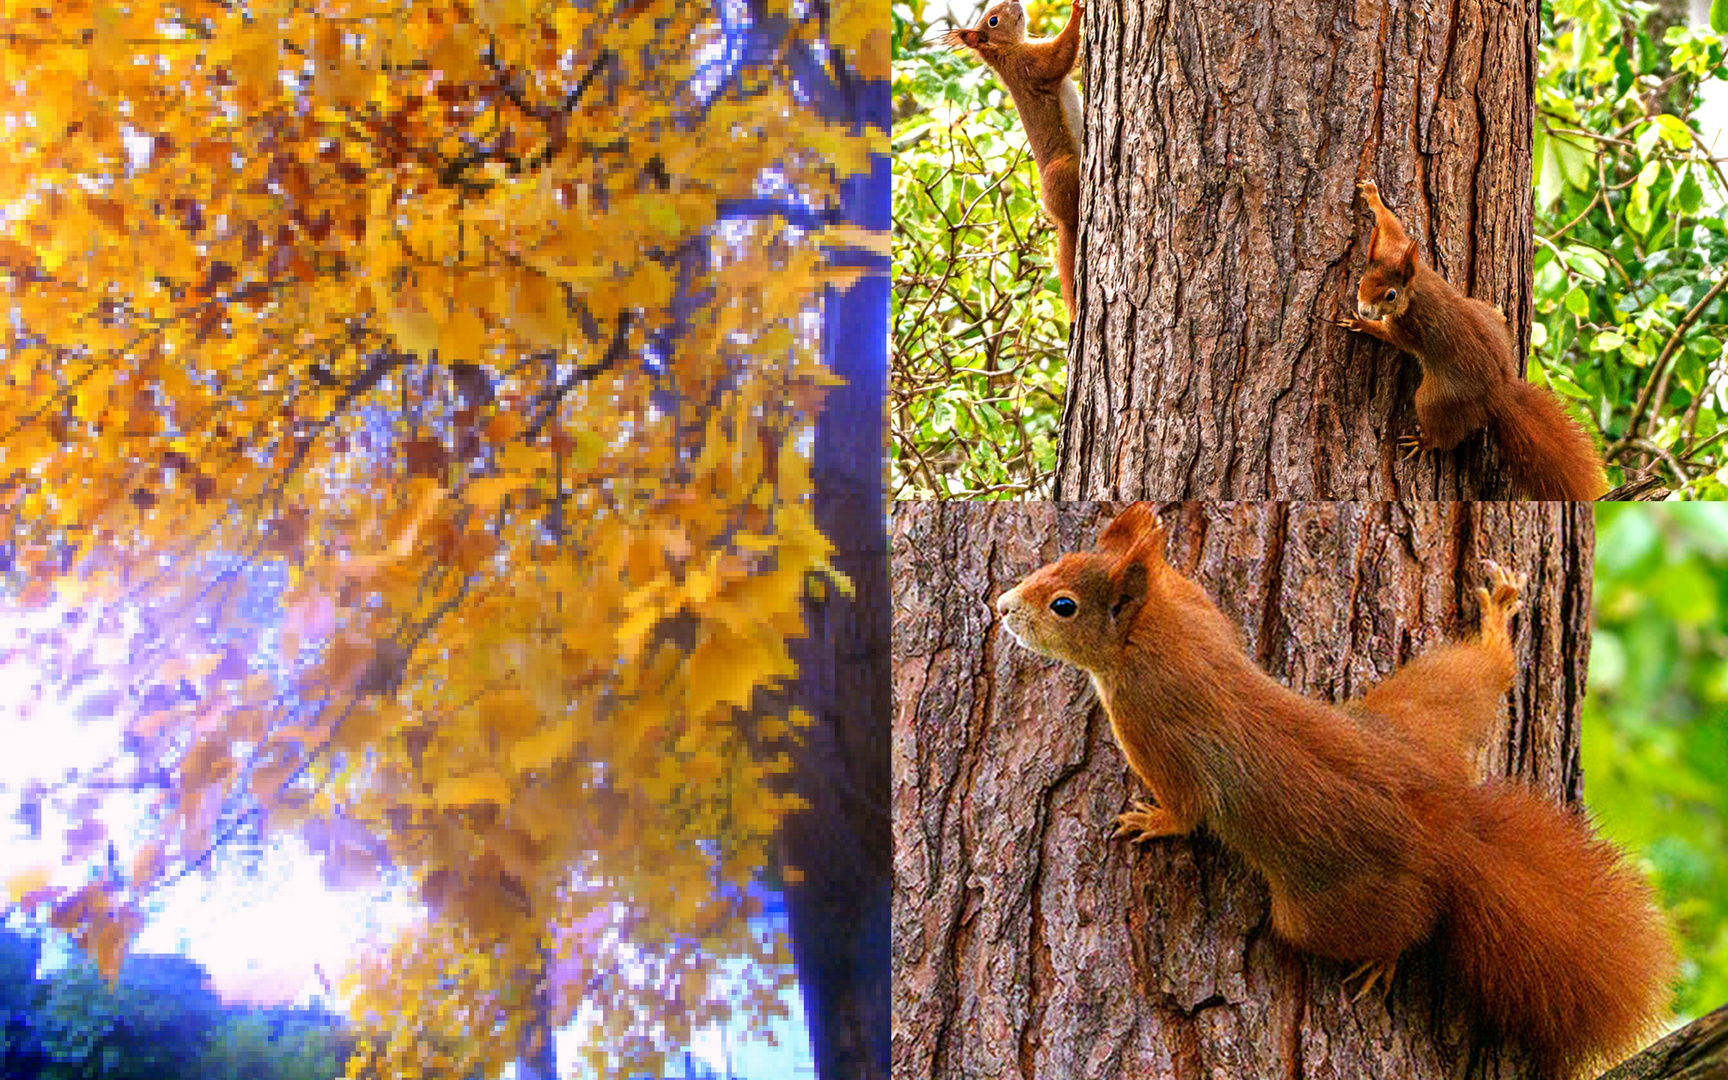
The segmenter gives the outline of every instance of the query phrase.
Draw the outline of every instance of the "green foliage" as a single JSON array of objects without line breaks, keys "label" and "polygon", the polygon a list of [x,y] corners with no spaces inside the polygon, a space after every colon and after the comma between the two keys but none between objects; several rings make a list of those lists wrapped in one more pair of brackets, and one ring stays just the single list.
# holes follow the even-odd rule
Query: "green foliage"
[{"label": "green foliage", "polygon": [[0,925],[0,1076],[10,1077],[35,1075],[41,1067],[41,1047],[36,1019],[42,996],[42,985],[34,978],[41,951],[40,940]]},{"label": "green foliage", "polygon": [[103,979],[92,962],[81,959],[39,980],[35,974],[42,949],[41,932],[20,932],[0,927],[0,1075],[9,1080],[191,1080],[328,1080],[341,1074],[355,1039],[339,1017],[323,1011],[281,1007],[252,1011],[225,1010],[212,990],[203,967],[185,957],[140,955],[127,958],[114,985]]},{"label": "green foliage", "polygon": [[1652,467],[1683,498],[1728,498],[1728,422],[1722,396],[1728,376],[1728,304],[1723,267],[1728,260],[1728,179],[1698,138],[1692,115],[1705,84],[1728,77],[1720,31],[1671,26],[1657,38],[1650,28],[1650,7],[1627,0],[1559,0],[1544,6],[1534,152],[1536,193],[1535,318],[1530,376],[1583,406],[1605,434],[1609,462],[1623,469]]},{"label": "green foliage", "polygon": [[1589,689],[1584,706],[1582,747],[1586,802],[1603,833],[1648,859],[1684,954],[1678,1006],[1694,1017],[1728,1001],[1728,753],[1728,504],[1697,503],[1680,506],[1599,505]]},{"label": "green foliage", "polygon": [[48,1062],[42,1080],[155,1080],[178,1075],[203,1052],[221,1018],[221,1007],[201,966],[183,957],[139,955],[127,958],[114,985],[102,978],[93,962],[79,961],[58,973],[49,984],[42,1010],[42,1041]]},{"label": "green foliage", "polygon": [[[1006,90],[985,66],[938,43],[939,33],[911,4],[893,5],[894,181],[892,361],[892,492],[898,497],[990,498],[1047,495],[1056,460],[1056,440],[1066,379],[1067,318],[1054,262],[1055,232],[1039,204],[1036,167]],[[1066,11],[1048,7],[1030,32],[1055,32]]]},{"label": "green foliage", "polygon": [[332,1026],[332,1018],[291,1010],[270,1010],[231,1016],[217,1029],[207,1050],[201,1057],[196,1073],[200,1080],[329,1080],[341,1073],[353,1038]]}]

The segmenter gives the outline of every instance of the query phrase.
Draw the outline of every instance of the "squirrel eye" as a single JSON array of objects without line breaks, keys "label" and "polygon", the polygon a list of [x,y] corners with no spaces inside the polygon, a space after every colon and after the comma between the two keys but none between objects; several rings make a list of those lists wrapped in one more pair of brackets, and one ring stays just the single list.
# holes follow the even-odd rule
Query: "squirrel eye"
[{"label": "squirrel eye", "polygon": [[998,25],[999,17],[992,15],[988,21],[988,25],[992,27]]},{"label": "squirrel eye", "polygon": [[1050,610],[1061,618],[1070,618],[1077,612],[1077,602],[1070,597],[1058,597],[1050,602]]},{"label": "squirrel eye", "polygon": [[1397,297],[1398,292],[1396,288],[1390,288],[1386,291],[1384,299],[1387,301],[1394,301]]}]

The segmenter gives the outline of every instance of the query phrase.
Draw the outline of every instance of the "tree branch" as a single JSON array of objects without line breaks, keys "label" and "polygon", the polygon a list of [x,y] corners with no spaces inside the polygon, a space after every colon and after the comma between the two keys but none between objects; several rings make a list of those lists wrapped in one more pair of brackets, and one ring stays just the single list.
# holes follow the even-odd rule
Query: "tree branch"
[{"label": "tree branch", "polygon": [[626,311],[620,315],[613,340],[604,356],[596,363],[579,366],[557,386],[543,394],[540,399],[541,411],[524,433],[524,441],[532,442],[556,411],[559,402],[577,383],[590,380],[610,369],[627,354],[629,343],[629,333],[633,320],[633,313]]},{"label": "tree branch", "polygon": [[1665,1037],[1603,1074],[1597,1080],[1708,1080],[1728,1075],[1728,1005],[1724,1005],[1689,1025]]}]

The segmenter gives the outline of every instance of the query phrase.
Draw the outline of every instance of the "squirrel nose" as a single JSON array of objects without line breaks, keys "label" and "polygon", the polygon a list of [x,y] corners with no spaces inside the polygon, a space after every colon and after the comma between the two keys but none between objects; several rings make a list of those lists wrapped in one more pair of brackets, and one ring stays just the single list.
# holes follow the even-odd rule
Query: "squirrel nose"
[{"label": "squirrel nose", "polygon": [[1358,316],[1365,319],[1372,319],[1376,317],[1371,305],[1359,300],[1356,306]]},{"label": "squirrel nose", "polygon": [[994,605],[996,612],[1000,615],[1005,615],[1017,604],[1018,600],[1016,594],[1018,589],[1011,589],[997,598]]}]

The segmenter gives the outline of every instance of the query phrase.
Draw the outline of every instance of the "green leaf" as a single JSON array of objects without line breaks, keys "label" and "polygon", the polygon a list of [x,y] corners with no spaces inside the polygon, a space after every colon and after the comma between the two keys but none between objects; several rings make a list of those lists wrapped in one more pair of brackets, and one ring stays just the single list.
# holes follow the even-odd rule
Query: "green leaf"
[{"label": "green leaf", "polygon": [[957,411],[954,405],[950,400],[944,398],[937,401],[933,410],[931,426],[934,433],[943,434],[953,430],[957,417]]},{"label": "green leaf", "polygon": [[1693,142],[1693,133],[1680,118],[1671,114],[1663,113],[1655,116],[1655,122],[1665,140],[1678,149],[1683,150],[1689,149]]},{"label": "green leaf", "polygon": [[1692,169],[1687,168],[1679,172],[1673,195],[1673,202],[1682,212],[1689,215],[1698,213],[1703,203],[1703,191]]},{"label": "green leaf", "polygon": [[1717,33],[1728,33],[1728,0],[1712,0],[1709,10],[1708,20],[1710,28]]},{"label": "green leaf", "polygon": [[1591,345],[1591,350],[1598,352],[1619,349],[1625,345],[1625,338],[1619,332],[1610,330],[1597,334]]},{"label": "green leaf", "polygon": [[1648,157],[1662,134],[1662,129],[1656,124],[1649,121],[1639,124],[1634,141],[1641,157]]},{"label": "green leaf", "polygon": [[1574,140],[1556,135],[1553,139],[1553,150],[1568,184],[1579,190],[1589,190],[1595,178],[1595,156],[1591,149]]}]

